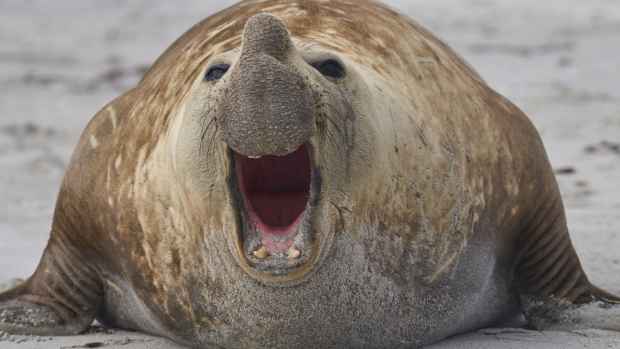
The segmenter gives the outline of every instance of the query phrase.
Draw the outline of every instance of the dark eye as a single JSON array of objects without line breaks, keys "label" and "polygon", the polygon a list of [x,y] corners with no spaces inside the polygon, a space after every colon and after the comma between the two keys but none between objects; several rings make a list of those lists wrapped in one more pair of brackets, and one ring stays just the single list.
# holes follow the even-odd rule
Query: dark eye
[{"label": "dark eye", "polygon": [[228,64],[217,64],[208,69],[208,70],[205,76],[205,80],[208,81],[215,81],[221,79],[226,73],[230,67]]},{"label": "dark eye", "polygon": [[333,78],[338,79],[342,79],[346,74],[345,69],[342,64],[338,61],[334,59],[329,59],[322,61],[312,64],[322,75]]}]

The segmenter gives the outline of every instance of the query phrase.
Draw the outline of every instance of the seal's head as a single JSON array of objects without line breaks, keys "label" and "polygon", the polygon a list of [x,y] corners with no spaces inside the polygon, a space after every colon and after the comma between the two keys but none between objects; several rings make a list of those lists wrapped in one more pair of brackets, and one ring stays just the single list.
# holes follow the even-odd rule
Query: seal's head
[{"label": "seal's head", "polygon": [[261,281],[280,285],[299,280],[316,267],[329,248],[339,218],[335,199],[329,206],[330,188],[342,188],[343,176],[334,174],[347,172],[347,139],[351,122],[355,117],[350,101],[341,85],[348,76],[347,68],[339,56],[301,41],[295,42],[283,21],[269,13],[259,13],[249,18],[243,27],[239,46],[212,56],[205,65],[203,78],[196,83],[189,95],[183,118],[195,121],[194,125],[184,122],[181,144],[196,144],[197,135],[194,130],[201,129],[199,157],[211,160],[218,158],[225,159],[216,167],[212,161],[210,168],[198,176],[218,177],[217,168],[226,170],[228,195],[224,202],[229,202],[237,224],[223,229],[237,231],[229,247],[244,270]]},{"label": "seal's head", "polygon": [[[408,241],[424,240],[438,246],[454,244],[463,247],[463,234],[418,234],[427,214],[438,220],[437,232],[453,225],[451,208],[461,204],[453,193],[463,189],[453,162],[463,154],[445,146],[447,139],[466,138],[453,132],[454,111],[463,109],[454,103],[446,103],[446,96],[461,96],[464,91],[479,91],[482,86],[476,74],[432,35],[408,19],[373,1],[302,1],[274,0],[243,2],[200,23],[182,37],[155,63],[140,86],[149,98],[159,98],[163,103],[145,102],[147,106],[171,105],[171,126],[175,174],[158,177],[173,179],[184,186],[177,201],[185,205],[182,223],[192,227],[191,235],[203,238],[192,254],[206,255],[205,270],[188,270],[188,274],[202,275],[225,267],[238,272],[238,266],[262,284],[285,285],[307,280],[320,265],[328,265],[333,257],[350,256],[347,263],[363,266],[367,263],[357,249],[373,249],[378,238],[397,236]],[[440,252],[427,258],[429,273],[457,260]],[[435,167],[448,178],[440,186],[433,176]],[[422,200],[425,196],[449,199],[438,209],[434,200]],[[422,244],[415,258],[442,248],[424,249]],[[395,233],[382,236],[386,229]]]}]

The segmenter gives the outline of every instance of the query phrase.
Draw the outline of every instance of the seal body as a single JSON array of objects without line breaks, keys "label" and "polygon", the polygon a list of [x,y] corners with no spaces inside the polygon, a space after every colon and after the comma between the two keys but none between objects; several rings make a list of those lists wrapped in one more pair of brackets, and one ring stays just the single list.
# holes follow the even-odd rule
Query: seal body
[{"label": "seal body", "polygon": [[597,299],[612,302],[617,299],[589,284],[569,239],[558,189],[539,136],[525,114],[493,90],[449,48],[415,22],[378,3],[367,1],[267,1],[244,1],[201,22],[181,37],[159,58],[137,86],[105,107],[88,125],[73,156],[58,199],[50,240],[36,273],[24,284],[0,296],[0,329],[15,333],[64,334],[82,332],[95,317],[107,325],[154,333],[191,346],[232,348],[341,347],[414,348],[456,334],[496,324],[525,311],[532,322],[542,305],[586,303]]}]

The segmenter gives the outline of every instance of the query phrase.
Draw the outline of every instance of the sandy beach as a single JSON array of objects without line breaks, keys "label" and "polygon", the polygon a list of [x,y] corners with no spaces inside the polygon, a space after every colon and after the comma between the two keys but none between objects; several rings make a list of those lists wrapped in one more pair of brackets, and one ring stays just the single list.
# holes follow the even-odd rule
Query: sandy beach
[{"label": "sandy beach", "polygon": [[[615,0],[519,0],[394,0],[386,2],[410,15],[444,40],[468,61],[490,85],[514,102],[528,114],[541,134],[561,187],[573,243],[592,282],[620,295],[620,88],[620,4]],[[145,70],[169,44],[199,20],[235,1],[108,1],[82,0],[46,1],[1,0],[0,8],[0,170],[0,288],[15,279],[28,277],[36,266],[47,241],[57,192],[70,155],[85,125],[102,106],[137,82]],[[538,332],[515,328],[483,330],[449,339],[432,347],[436,349],[463,348],[620,348],[620,333],[596,330],[569,332]],[[32,337],[0,335],[0,348],[178,348],[170,341],[140,334],[96,328],[91,333],[73,337]]]}]

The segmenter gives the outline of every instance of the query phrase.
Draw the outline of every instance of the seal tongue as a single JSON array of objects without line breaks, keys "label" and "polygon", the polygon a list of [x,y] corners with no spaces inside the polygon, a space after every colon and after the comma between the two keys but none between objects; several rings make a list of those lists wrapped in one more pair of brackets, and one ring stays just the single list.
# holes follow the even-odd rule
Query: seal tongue
[{"label": "seal tongue", "polygon": [[266,156],[254,159],[235,153],[235,159],[238,182],[240,190],[244,198],[246,209],[250,219],[262,234],[282,236],[292,234],[304,211],[309,197],[311,178],[311,165],[308,151],[304,145],[294,152],[285,156]]}]

